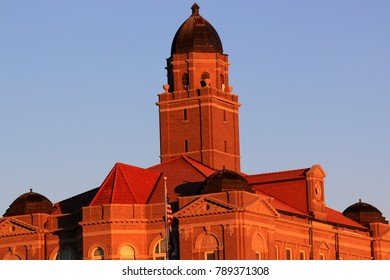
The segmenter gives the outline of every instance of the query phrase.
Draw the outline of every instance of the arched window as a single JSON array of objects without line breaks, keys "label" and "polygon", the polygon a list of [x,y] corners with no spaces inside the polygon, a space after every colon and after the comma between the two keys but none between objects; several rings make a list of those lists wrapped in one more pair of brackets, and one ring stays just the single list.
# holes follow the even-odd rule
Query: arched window
[{"label": "arched window", "polygon": [[166,244],[165,239],[161,239],[156,245],[155,247],[154,254],[154,259],[157,260],[165,260],[166,258]]},{"label": "arched window", "polygon": [[10,254],[8,254],[2,259],[5,260],[19,260],[23,259],[19,256],[18,255],[9,253]]},{"label": "arched window", "polygon": [[93,252],[92,257],[93,260],[104,260],[104,251],[101,247],[97,247]]},{"label": "arched window", "polygon": [[222,91],[225,91],[225,78],[223,74],[220,74],[220,87]]},{"label": "arched window", "polygon": [[73,260],[75,259],[75,255],[74,251],[70,248],[68,247],[64,247],[59,250],[56,257],[56,260]]},{"label": "arched window", "polygon": [[255,234],[252,240],[252,249],[255,253],[255,259],[259,260],[265,257],[263,254],[265,254],[265,248],[263,239],[259,234]]},{"label": "arched window", "polygon": [[218,252],[219,248],[218,250],[219,243],[217,239],[214,235],[210,234],[208,234],[202,233],[197,239],[195,243],[195,249],[197,249],[201,255],[199,256],[201,259],[210,260],[217,260],[219,259]]},{"label": "arched window", "polygon": [[135,251],[133,247],[128,245],[124,245],[126,246],[121,247],[120,252],[120,259],[123,260],[134,260],[135,258]]},{"label": "arched window", "polygon": [[182,77],[182,81],[183,89],[188,90],[189,88],[189,78],[188,73],[184,73]]},{"label": "arched window", "polygon": [[207,72],[203,72],[201,75],[201,80],[200,82],[202,87],[209,86],[210,86],[210,74]]}]

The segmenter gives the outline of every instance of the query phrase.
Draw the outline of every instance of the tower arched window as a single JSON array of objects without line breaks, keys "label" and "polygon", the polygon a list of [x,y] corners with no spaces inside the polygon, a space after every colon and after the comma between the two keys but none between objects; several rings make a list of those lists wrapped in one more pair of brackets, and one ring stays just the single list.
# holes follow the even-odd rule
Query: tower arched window
[{"label": "tower arched window", "polygon": [[207,72],[203,72],[201,76],[202,81],[203,80],[208,79],[210,79],[210,74]]},{"label": "tower arched window", "polygon": [[223,74],[220,74],[220,87],[222,91],[225,91],[225,78]]},{"label": "tower arched window", "polygon": [[182,85],[184,90],[188,90],[189,88],[189,78],[188,73],[184,73],[182,77]]},{"label": "tower arched window", "polygon": [[207,72],[203,72],[201,75],[201,80],[200,82],[202,87],[209,86],[210,84],[210,74]]}]

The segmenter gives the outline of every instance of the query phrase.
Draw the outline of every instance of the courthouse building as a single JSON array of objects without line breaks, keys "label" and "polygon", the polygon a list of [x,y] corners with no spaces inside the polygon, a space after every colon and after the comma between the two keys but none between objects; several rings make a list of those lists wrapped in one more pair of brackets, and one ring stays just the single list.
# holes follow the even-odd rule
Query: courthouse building
[{"label": "courthouse building", "polygon": [[300,169],[261,174],[246,174],[240,171],[239,114],[240,103],[229,82],[229,62],[218,34],[211,24],[199,14],[199,6],[194,4],[189,18],[181,25],[173,39],[170,56],[167,60],[167,82],[162,93],[158,94],[160,134],[160,163],[148,168],[142,168],[117,162],[100,186],[53,204],[48,198],[31,190],[21,195],[13,202],[0,219],[0,259],[40,260],[45,259],[126,259],[149,260],[166,258],[164,211],[164,177],[167,178],[167,190],[174,218],[171,230],[169,252],[171,259],[216,259],[220,260],[249,259],[338,259],[351,260],[390,259],[390,227],[380,211],[370,204],[360,201],[346,209],[343,213],[327,207],[325,199],[325,172],[319,164]]}]

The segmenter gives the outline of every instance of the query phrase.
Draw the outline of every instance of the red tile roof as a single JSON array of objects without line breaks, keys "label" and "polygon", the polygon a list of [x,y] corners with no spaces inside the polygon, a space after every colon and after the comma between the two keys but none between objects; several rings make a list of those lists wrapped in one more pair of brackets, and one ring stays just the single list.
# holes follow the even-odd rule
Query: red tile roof
[{"label": "red tile roof", "polygon": [[305,168],[303,169],[291,170],[276,172],[267,173],[259,174],[248,175],[245,177],[251,185],[258,184],[275,182],[279,182],[289,180],[300,179],[305,178],[305,174],[309,169],[310,168]]},{"label": "red tile roof", "polygon": [[[328,216],[327,221],[328,222],[334,224],[342,225],[367,230],[367,228],[356,222],[343,215],[342,213],[338,211],[328,207],[327,206],[325,211]],[[290,213],[294,215],[297,215],[310,217],[311,216],[307,213],[303,212],[273,197],[274,198],[272,201],[272,205],[276,210],[281,211],[285,213]],[[265,196],[272,197],[267,194],[260,191],[256,191],[256,193]]]},{"label": "red tile roof", "polygon": [[[217,170],[208,167],[197,161],[185,156],[175,158],[145,169],[117,162],[100,187],[67,199],[55,204],[57,208],[53,214],[71,213],[89,205],[112,204],[133,204],[162,203],[164,199],[164,182],[163,177],[167,176],[167,187],[170,201],[175,201],[178,196],[182,196],[198,194],[205,179]],[[305,175],[309,168],[269,173],[244,176],[253,187],[258,194],[273,198],[272,205],[279,211],[293,215],[310,216],[306,208]],[[326,207],[329,223],[349,226],[362,229],[367,229],[358,223],[346,217],[336,210]]]},{"label": "red tile roof", "polygon": [[285,203],[278,199],[263,192],[259,190],[256,190],[256,194],[260,194],[260,195],[273,198],[272,203],[271,203],[274,208],[279,211],[288,212],[288,213],[297,214],[303,216],[309,216],[308,213],[301,211],[286,203]]},{"label": "red tile roof", "polygon": [[[175,201],[178,196],[198,194],[200,188],[205,179],[216,171],[213,169],[206,166],[201,163],[186,156],[180,156],[157,165],[148,168],[150,171],[163,173],[162,177],[167,177],[167,190],[170,201]],[[147,203],[159,203],[164,201],[164,191],[163,180],[160,181],[153,191]]]},{"label": "red tile roof", "polygon": [[326,207],[326,214],[328,214],[328,221],[332,223],[343,225],[345,225],[358,228],[365,229],[367,230],[367,228],[360,224],[352,220],[345,216],[340,212],[331,208]]},{"label": "red tile roof", "polygon": [[114,204],[145,204],[152,191],[159,179],[161,174],[156,172],[133,166],[121,163],[117,163],[110,172],[97,193],[89,205]]},{"label": "red tile roof", "polygon": [[305,175],[309,168],[301,169],[277,172],[251,175],[247,175],[246,178],[254,190],[263,192],[272,197],[276,198],[280,201],[308,215],[306,179]]}]

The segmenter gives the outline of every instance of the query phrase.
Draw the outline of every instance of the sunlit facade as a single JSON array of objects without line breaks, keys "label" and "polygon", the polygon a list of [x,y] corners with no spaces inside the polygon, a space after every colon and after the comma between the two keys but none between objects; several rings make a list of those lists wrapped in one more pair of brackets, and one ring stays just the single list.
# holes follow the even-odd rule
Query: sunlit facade
[{"label": "sunlit facade", "polygon": [[[325,172],[319,164],[305,168],[262,174],[244,174],[240,168],[239,118],[240,103],[229,82],[229,62],[218,34],[211,24],[199,14],[199,6],[194,4],[189,18],[180,26],[172,42],[171,55],[167,60],[167,84],[163,86],[164,91],[158,94],[161,162],[147,169],[117,162],[100,186],[53,204],[48,198],[31,190],[17,198],[10,206],[0,220],[0,260],[59,260],[68,259],[101,260],[162,260],[168,258],[186,260],[257,260],[265,259],[280,260],[371,260],[390,259],[390,227],[380,211],[373,206],[361,201],[347,208],[343,213],[327,207],[325,199]],[[164,177],[167,178],[167,191],[174,218],[167,248],[165,226]]]}]

